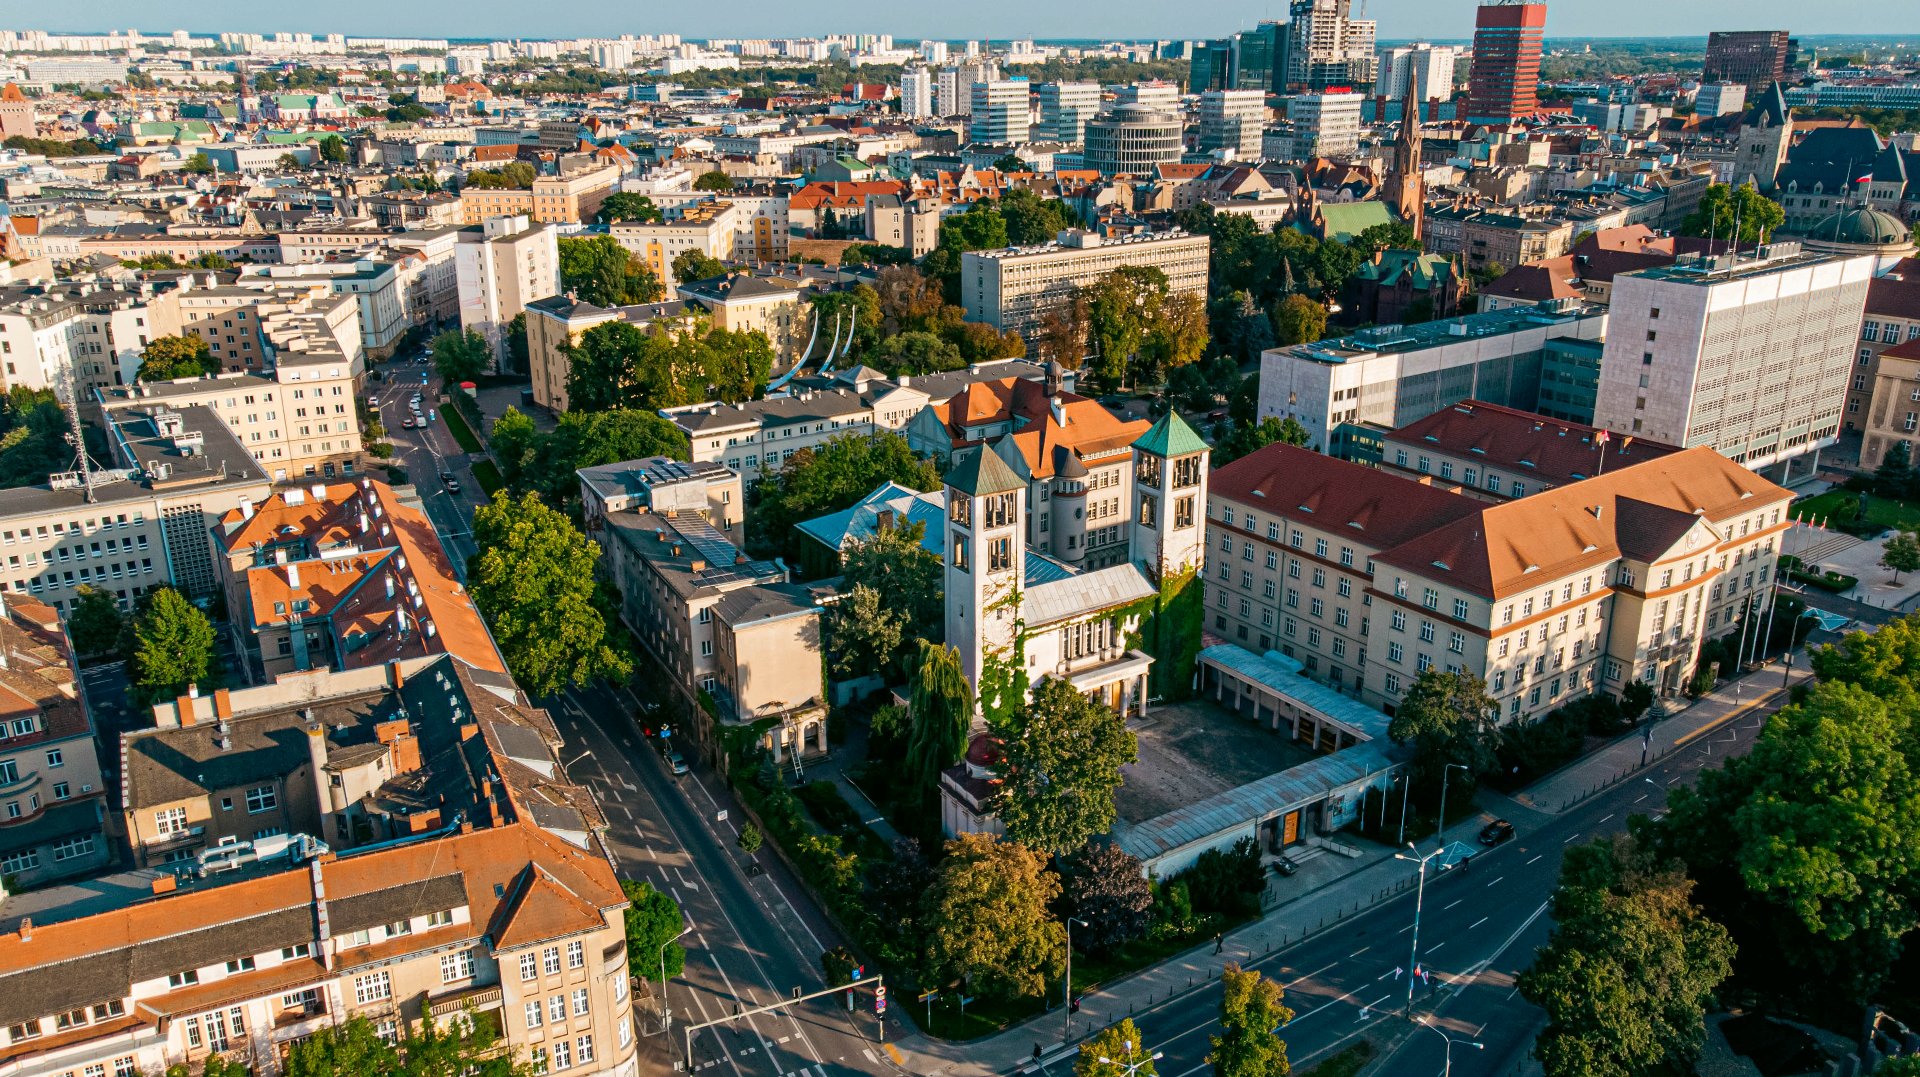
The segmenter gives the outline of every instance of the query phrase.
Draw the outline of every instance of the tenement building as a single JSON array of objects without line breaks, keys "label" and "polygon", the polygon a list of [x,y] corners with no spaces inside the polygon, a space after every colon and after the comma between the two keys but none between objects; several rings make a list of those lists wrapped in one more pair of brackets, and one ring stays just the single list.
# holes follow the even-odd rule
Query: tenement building
[{"label": "tenement building", "polygon": [[1259,653],[1274,649],[1304,664],[1304,674],[1391,714],[1419,674],[1427,669],[1463,670],[1483,678],[1507,720],[1531,719],[1582,695],[1644,682],[1664,696],[1685,690],[1702,641],[1731,631],[1753,596],[1768,591],[1790,493],[1708,448],[1694,448],[1644,460],[1502,503],[1490,503],[1387,472],[1277,443],[1214,472],[1208,513],[1207,626],[1212,633]]}]

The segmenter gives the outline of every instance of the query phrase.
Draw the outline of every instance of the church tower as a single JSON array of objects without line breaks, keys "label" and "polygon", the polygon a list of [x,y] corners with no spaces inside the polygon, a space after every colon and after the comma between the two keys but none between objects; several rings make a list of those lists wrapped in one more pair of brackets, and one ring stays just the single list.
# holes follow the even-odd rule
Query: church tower
[{"label": "church tower", "polygon": [[946,478],[947,514],[944,565],[946,641],[960,651],[961,665],[968,682],[978,689],[985,654],[1011,650],[1018,617],[1015,595],[1022,585],[1025,555],[1025,498],[1027,486],[990,447],[983,446],[957,454]]},{"label": "church tower", "polygon": [[1403,104],[1403,114],[1392,150],[1387,199],[1400,219],[1410,225],[1416,240],[1422,238],[1424,211],[1424,187],[1422,163],[1421,103],[1419,73],[1416,64]]},{"label": "church tower", "polygon": [[1779,172],[1786,162],[1794,128],[1793,115],[1785,100],[1781,84],[1776,81],[1746,110],[1738,133],[1733,177],[1735,187],[1751,179],[1762,193],[1774,190]]},{"label": "church tower", "polygon": [[1135,498],[1130,556],[1156,581],[1203,564],[1210,447],[1175,411],[1170,410],[1132,445],[1135,469]]}]

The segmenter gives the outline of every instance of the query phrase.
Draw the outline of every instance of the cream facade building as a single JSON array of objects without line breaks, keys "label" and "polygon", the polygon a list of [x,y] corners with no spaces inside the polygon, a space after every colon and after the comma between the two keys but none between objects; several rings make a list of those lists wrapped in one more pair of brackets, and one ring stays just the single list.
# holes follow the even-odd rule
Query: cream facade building
[{"label": "cream facade building", "polygon": [[562,176],[540,176],[535,179],[530,189],[496,188],[467,188],[460,191],[464,223],[469,226],[480,225],[495,217],[526,216],[540,224],[583,224],[592,222],[605,198],[614,191],[622,173],[619,167],[612,165],[579,171]]},{"label": "cream facade building", "polygon": [[560,279],[557,233],[552,224],[531,222],[526,216],[493,217],[460,231],[454,253],[460,327],[479,332],[494,350],[496,369],[505,370],[508,358],[507,327],[531,302],[560,294]]},{"label": "cream facade building", "polygon": [[993,251],[975,251],[962,254],[961,301],[969,317],[1004,331],[1012,330],[1031,340],[1047,316],[1070,304],[1076,290],[1093,283],[1121,266],[1147,266],[1159,269],[1168,277],[1171,293],[1204,297],[1207,288],[1210,244],[1208,236],[1173,232],[1112,239],[1085,232],[1066,233],[1065,242]]},{"label": "cream facade building", "polygon": [[1276,444],[1215,472],[1208,518],[1207,630],[1258,653],[1275,649],[1303,663],[1305,675],[1391,714],[1419,674],[1429,668],[1466,671],[1484,679],[1507,721],[1535,719],[1575,698],[1641,681],[1663,696],[1682,693],[1692,676],[1701,641],[1735,631],[1743,608],[1770,592],[1791,493],[1706,448],[1684,450],[1507,502],[1491,504],[1385,472]]},{"label": "cream facade building", "polygon": [[62,284],[16,284],[0,287],[0,371],[4,371],[3,388],[53,389],[65,395],[70,378],[84,395],[96,389],[132,383],[138,371],[143,350],[152,340],[181,332],[180,288],[169,285],[117,285],[83,282]]},{"label": "cream facade building", "polygon": [[741,232],[751,233],[743,214],[731,201],[718,200],[688,204],[676,216],[657,222],[621,221],[610,226],[609,232],[618,243],[645,263],[661,281],[670,287],[681,284],[672,271],[672,261],[685,252],[695,251],[707,257],[723,261],[734,258]]}]

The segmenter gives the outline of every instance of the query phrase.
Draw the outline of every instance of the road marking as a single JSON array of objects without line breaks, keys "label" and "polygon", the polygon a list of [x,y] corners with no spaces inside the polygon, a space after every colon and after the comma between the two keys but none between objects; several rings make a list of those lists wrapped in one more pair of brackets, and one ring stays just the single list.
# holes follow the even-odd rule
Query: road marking
[{"label": "road marking", "polygon": [[1488,921],[1489,917],[1483,917],[1471,925],[1470,925],[1469,930],[1474,929]]},{"label": "road marking", "polygon": [[1335,967],[1338,963],[1334,962],[1308,973],[1303,974],[1286,985],[1289,989],[1294,986]]},{"label": "road marking", "polygon": [[1436,952],[1446,944],[1445,940],[1430,946],[1427,952],[1430,955]]},{"label": "road marking", "polygon": [[870,1048],[863,1048],[862,1052],[869,1062],[875,1064],[879,1064],[879,1059]]},{"label": "road marking", "polygon": [[1462,903],[1464,899],[1457,899],[1443,908],[1443,912],[1449,910]]},{"label": "road marking", "polygon": [[1650,794],[1643,793],[1643,794],[1635,799],[1634,803],[1639,803],[1647,798]]},{"label": "road marking", "polygon": [[1603,824],[1614,817],[1613,813],[1610,813],[1597,821],[1599,824]]},{"label": "road marking", "polygon": [[1491,886],[1496,885],[1504,879],[1504,876],[1501,876],[1490,882],[1486,885],[1490,888]]},{"label": "road marking", "polygon": [[900,1051],[892,1044],[888,1043],[882,1045],[887,1054],[892,1058],[896,1065],[904,1066],[905,1062],[904,1058]]},{"label": "road marking", "polygon": [[1575,840],[1580,837],[1579,833],[1569,834],[1567,838],[1563,839],[1563,845]]},{"label": "road marking", "polygon": [[1370,946],[1366,946],[1350,954],[1350,958],[1357,957],[1371,949]]},{"label": "road marking", "polygon": [[1530,865],[1542,858],[1543,854],[1536,854],[1535,856],[1526,862],[1526,865]]}]

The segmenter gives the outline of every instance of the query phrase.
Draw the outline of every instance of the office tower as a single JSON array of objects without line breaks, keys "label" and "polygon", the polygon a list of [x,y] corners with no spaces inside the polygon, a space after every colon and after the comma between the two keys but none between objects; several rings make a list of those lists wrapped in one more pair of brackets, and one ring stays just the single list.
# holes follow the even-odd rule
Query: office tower
[{"label": "office tower", "polygon": [[1104,177],[1122,174],[1147,175],[1156,165],[1178,163],[1182,155],[1184,124],[1176,112],[1160,111],[1147,104],[1130,103],[1121,105],[1088,121],[1085,127],[1083,161],[1084,167],[1096,170]]},{"label": "office tower", "polygon": [[1308,158],[1345,155],[1357,151],[1359,143],[1362,96],[1353,92],[1298,93],[1288,99],[1288,118],[1295,128],[1294,151],[1296,156]]},{"label": "office tower", "polygon": [[1704,117],[1716,117],[1742,111],[1746,100],[1746,87],[1738,83],[1723,83],[1704,83],[1697,92],[1695,100],[1695,114]]},{"label": "office tower", "polygon": [[1257,159],[1260,155],[1261,140],[1266,116],[1265,92],[1256,90],[1219,90],[1201,94],[1199,121],[1199,149],[1206,154],[1225,150],[1230,156],[1241,159]]},{"label": "office tower", "polygon": [[1788,461],[1835,443],[1874,264],[1872,255],[1836,257],[1808,253],[1796,242],[1777,242],[1737,255],[1689,258],[1670,265],[1615,276],[1595,407],[1595,425],[1684,447],[1708,446],[1753,470]]},{"label": "office tower", "polygon": [[901,114],[907,118],[920,119],[934,116],[934,73],[927,68],[916,68],[903,72],[901,77],[900,94]]},{"label": "office tower", "polygon": [[1115,90],[1115,105],[1140,104],[1157,110],[1177,113],[1179,109],[1180,90],[1176,84],[1159,80],[1134,83],[1119,87]]},{"label": "office tower", "polygon": [[1029,82],[1023,77],[1010,79],[974,82],[971,87],[970,104],[969,140],[976,143],[1018,143],[1028,141],[1030,132]]},{"label": "office tower", "polygon": [[1283,35],[1284,48],[1279,50],[1275,88],[1320,90],[1336,86],[1370,85],[1374,80],[1375,21],[1350,19],[1350,0],[1292,0],[1289,21]]},{"label": "office tower", "polygon": [[998,65],[990,60],[977,62],[969,61],[961,62],[941,71],[936,82],[936,109],[941,116],[969,115],[972,107],[972,88],[975,83],[994,81],[1000,77]]},{"label": "office tower", "polygon": [[1275,65],[1282,50],[1281,42],[1288,32],[1288,26],[1274,22],[1263,22],[1255,28],[1238,34],[1233,39],[1233,68],[1230,82],[1233,89],[1267,91],[1275,88]]},{"label": "office tower", "polygon": [[1478,10],[1471,66],[1468,120],[1475,123],[1502,124],[1531,116],[1537,109],[1537,88],[1547,7],[1545,3],[1503,1],[1482,5]]},{"label": "office tower", "polygon": [[1082,142],[1086,125],[1100,111],[1101,89],[1099,82],[1049,82],[1038,86],[1039,122],[1035,135],[1036,139],[1075,144]]},{"label": "office tower", "polygon": [[1228,88],[1232,65],[1232,43],[1224,38],[1195,44],[1190,67],[1188,93],[1197,94],[1212,90]]},{"label": "office tower", "polygon": [[1374,95],[1391,101],[1404,99],[1416,77],[1424,99],[1446,99],[1452,95],[1458,50],[1451,46],[1416,43],[1384,50],[1379,54],[1377,75],[1374,85]]},{"label": "office tower", "polygon": [[1794,43],[1785,30],[1775,31],[1749,31],[1715,32],[1709,34],[1702,75],[1702,83],[1736,83],[1757,92],[1775,81],[1784,79],[1793,62]]}]

